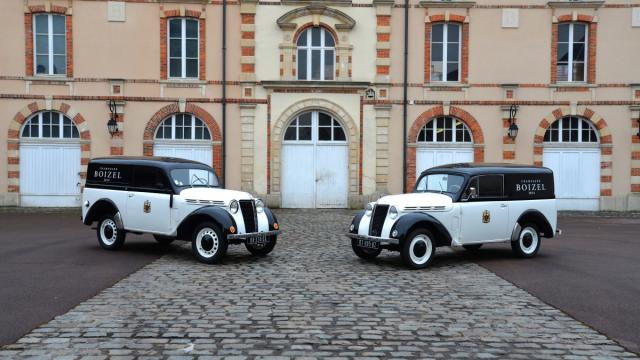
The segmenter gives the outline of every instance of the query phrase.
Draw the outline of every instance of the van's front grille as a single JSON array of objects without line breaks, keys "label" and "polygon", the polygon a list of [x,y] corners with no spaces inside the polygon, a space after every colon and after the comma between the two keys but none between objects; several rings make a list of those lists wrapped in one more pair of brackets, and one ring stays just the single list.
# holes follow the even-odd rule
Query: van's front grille
[{"label": "van's front grille", "polygon": [[249,233],[253,232],[257,232],[257,220],[256,215],[255,204],[253,200],[240,200],[239,202],[245,226],[245,232]]},{"label": "van's front grille", "polygon": [[372,216],[369,232],[369,236],[381,237],[382,230],[388,211],[390,205],[375,205]]}]

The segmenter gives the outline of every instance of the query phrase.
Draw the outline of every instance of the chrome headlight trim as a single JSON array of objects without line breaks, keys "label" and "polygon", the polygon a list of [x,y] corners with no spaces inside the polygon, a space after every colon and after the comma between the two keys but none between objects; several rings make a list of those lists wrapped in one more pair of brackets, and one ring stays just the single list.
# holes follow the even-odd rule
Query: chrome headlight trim
[{"label": "chrome headlight trim", "polygon": [[394,206],[390,206],[388,213],[388,214],[391,219],[395,219],[398,218],[399,214],[399,213],[398,209]]},{"label": "chrome headlight trim", "polygon": [[371,216],[373,211],[373,203],[368,203],[365,208],[365,216]]},{"label": "chrome headlight trim", "polygon": [[264,210],[265,205],[263,201],[260,199],[255,199],[255,202],[256,210],[258,213],[262,213]]},{"label": "chrome headlight trim", "polygon": [[229,210],[232,214],[236,214],[239,210],[239,203],[238,201],[234,199],[229,204]]}]

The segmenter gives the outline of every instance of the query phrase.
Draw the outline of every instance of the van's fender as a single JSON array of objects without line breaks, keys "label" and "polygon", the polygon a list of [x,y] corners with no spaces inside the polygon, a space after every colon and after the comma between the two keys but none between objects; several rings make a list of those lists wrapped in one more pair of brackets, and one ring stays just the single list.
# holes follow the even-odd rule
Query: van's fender
[{"label": "van's fender", "polygon": [[418,228],[424,228],[430,230],[435,237],[434,241],[436,246],[451,246],[452,238],[446,227],[437,219],[431,215],[420,212],[413,212],[402,216],[396,221],[391,230],[392,235],[396,229],[397,231],[397,235],[393,237],[399,239],[401,243],[411,232]]},{"label": "van's fender", "polygon": [[513,229],[511,237],[511,241],[517,241],[522,227],[523,226],[528,223],[536,224],[543,237],[549,238],[553,238],[555,234],[551,225],[546,216],[539,211],[534,209],[530,209],[523,212],[519,217]]},{"label": "van's fender", "polygon": [[362,219],[366,212],[367,211],[362,210],[356,214],[352,220],[351,224],[353,228],[352,230],[350,226],[349,233],[355,233],[357,234],[359,229],[360,223]]},{"label": "van's fender", "polygon": [[[270,209],[266,207],[264,207],[264,212],[268,220],[269,224],[269,231],[279,230],[280,228],[276,217]],[[274,225],[278,223],[278,228],[276,229]]]},{"label": "van's fender", "polygon": [[91,225],[94,221],[98,221],[106,213],[114,214],[114,220],[116,221],[116,225],[118,229],[123,230],[124,228],[121,215],[119,210],[117,206],[111,199],[105,198],[101,198],[93,203],[87,212],[82,222],[86,225]]},{"label": "van's fender", "polygon": [[225,237],[233,232],[229,231],[232,227],[235,229],[233,233],[237,233],[237,226],[232,216],[223,208],[215,206],[204,206],[192,212],[183,219],[177,229],[177,237],[185,240],[189,240],[194,228],[199,224],[206,221],[210,221],[217,224]]}]

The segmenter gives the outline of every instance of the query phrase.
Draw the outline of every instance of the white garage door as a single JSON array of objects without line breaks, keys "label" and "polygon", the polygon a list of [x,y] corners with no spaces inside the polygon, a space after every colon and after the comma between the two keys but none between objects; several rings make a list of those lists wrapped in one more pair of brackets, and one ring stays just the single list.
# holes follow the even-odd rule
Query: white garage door
[{"label": "white garage door", "polygon": [[21,206],[45,207],[69,207],[80,206],[80,196],[81,184],[80,175],[81,167],[80,163],[81,153],[78,130],[72,120],[57,112],[41,112],[30,118],[25,124],[21,133],[20,156],[20,200]]},{"label": "white garage door", "polygon": [[545,147],[543,153],[543,165],[553,170],[558,210],[599,210],[600,185],[600,170],[601,152],[597,146],[598,142],[597,133],[591,123],[581,118],[572,116],[560,119],[552,124],[545,135]]},{"label": "white garage door", "polygon": [[282,152],[282,207],[289,208],[345,208],[348,204],[348,145],[345,132],[339,122],[330,115],[322,112],[315,111],[302,114],[294,119],[285,131]]},{"label": "white garage door", "polygon": [[423,171],[435,166],[443,165],[452,163],[469,162],[474,162],[474,155],[472,138],[471,133],[466,125],[461,120],[448,116],[441,116],[433,119],[423,126],[416,140],[417,147],[416,152],[416,177]]},{"label": "white garage door", "polygon": [[207,165],[212,166],[213,159],[211,137],[210,132],[205,123],[200,119],[191,114],[182,113],[172,115],[163,121],[158,128],[155,135],[154,152],[154,156],[164,156],[182,158],[203,163]]}]

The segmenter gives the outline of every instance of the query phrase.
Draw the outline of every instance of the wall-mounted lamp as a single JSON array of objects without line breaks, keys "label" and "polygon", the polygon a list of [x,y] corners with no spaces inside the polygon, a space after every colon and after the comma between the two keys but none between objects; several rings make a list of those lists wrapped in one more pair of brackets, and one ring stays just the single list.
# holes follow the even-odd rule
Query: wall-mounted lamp
[{"label": "wall-mounted lamp", "polygon": [[640,139],[640,118],[638,118],[638,131],[637,135]]},{"label": "wall-mounted lamp", "polygon": [[365,95],[366,99],[372,100],[375,99],[376,95],[376,91],[372,88],[368,88],[365,92]]},{"label": "wall-mounted lamp", "polygon": [[515,139],[517,136],[519,129],[515,121],[517,114],[518,110],[518,106],[514,104],[512,104],[509,110],[509,121],[510,125],[508,129],[508,135],[511,139]]},{"label": "wall-mounted lamp", "polygon": [[114,100],[110,100],[109,105],[109,109],[111,113],[110,118],[107,123],[108,132],[110,133],[111,137],[112,137],[119,132],[118,128],[118,124],[116,120],[116,110],[117,112],[116,104]]}]

